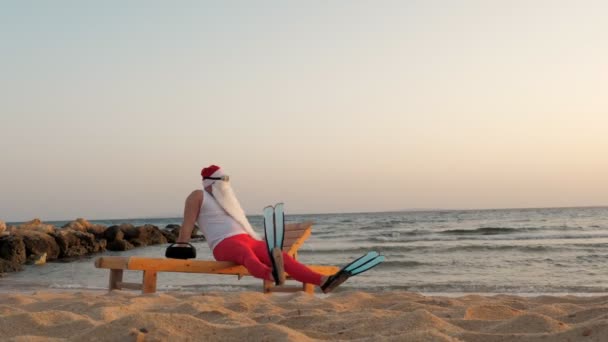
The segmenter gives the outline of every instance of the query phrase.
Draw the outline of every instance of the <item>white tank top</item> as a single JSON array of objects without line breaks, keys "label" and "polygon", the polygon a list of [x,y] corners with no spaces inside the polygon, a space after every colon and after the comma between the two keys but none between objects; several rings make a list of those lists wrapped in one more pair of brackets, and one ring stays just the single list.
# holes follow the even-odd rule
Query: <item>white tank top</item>
[{"label": "white tank top", "polygon": [[211,194],[204,190],[203,201],[197,221],[198,225],[205,237],[209,246],[213,250],[223,239],[240,234],[247,234],[246,230],[224,210],[221,206]]}]

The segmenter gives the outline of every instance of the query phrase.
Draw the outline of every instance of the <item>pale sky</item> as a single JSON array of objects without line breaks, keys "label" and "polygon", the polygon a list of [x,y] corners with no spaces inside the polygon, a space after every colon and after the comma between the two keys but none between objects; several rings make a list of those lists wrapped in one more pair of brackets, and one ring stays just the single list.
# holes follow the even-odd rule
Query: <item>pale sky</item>
[{"label": "pale sky", "polygon": [[288,213],[387,211],[414,208],[498,208],[608,205],[608,2],[602,1],[39,1],[0,1],[0,221],[19,221],[38,217],[45,220],[181,216],[185,197],[200,185],[200,168],[214,162],[225,169],[247,213],[259,215],[265,205],[284,201]]}]

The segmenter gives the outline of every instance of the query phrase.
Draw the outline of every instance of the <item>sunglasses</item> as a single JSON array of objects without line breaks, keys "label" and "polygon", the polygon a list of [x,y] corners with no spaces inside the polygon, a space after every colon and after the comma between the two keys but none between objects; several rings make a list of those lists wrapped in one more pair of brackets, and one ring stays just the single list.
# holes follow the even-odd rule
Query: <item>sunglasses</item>
[{"label": "sunglasses", "polygon": [[216,180],[229,181],[229,176],[227,175],[223,175],[225,176],[217,177],[203,177],[203,180],[208,179],[212,180]]}]

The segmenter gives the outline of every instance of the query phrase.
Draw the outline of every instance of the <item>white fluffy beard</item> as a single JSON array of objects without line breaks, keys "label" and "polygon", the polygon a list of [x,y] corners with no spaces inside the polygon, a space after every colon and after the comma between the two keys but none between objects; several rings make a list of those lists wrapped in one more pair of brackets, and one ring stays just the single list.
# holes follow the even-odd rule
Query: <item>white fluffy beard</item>
[{"label": "white fluffy beard", "polygon": [[246,230],[248,234],[257,239],[261,239],[253,230],[245,215],[244,211],[235,195],[228,181],[215,181],[212,185],[212,194],[213,196],[226,212]]}]

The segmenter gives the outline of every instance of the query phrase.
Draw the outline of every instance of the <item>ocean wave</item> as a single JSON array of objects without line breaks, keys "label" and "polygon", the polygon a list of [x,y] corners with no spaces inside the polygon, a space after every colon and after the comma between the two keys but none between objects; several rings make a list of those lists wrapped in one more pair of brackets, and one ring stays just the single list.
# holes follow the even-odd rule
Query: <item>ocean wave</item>
[{"label": "ocean wave", "polygon": [[517,228],[495,227],[484,227],[480,228],[471,230],[467,229],[457,229],[445,230],[438,233],[443,234],[466,235],[472,234],[475,235],[488,235],[505,234],[514,233],[523,230]]},{"label": "ocean wave", "polygon": [[400,242],[404,243],[427,242],[466,241],[514,241],[537,240],[563,240],[586,239],[599,239],[608,238],[608,234],[557,234],[553,235],[549,234],[523,235],[517,235],[513,234],[502,237],[496,237],[500,234],[455,234],[451,235],[447,234],[443,235],[433,234],[426,236],[411,236],[399,234],[382,234],[384,235],[354,240],[352,241],[387,242]]},{"label": "ocean wave", "polygon": [[595,233],[608,232],[608,228],[596,225],[588,226],[564,226],[566,225],[554,226],[520,227],[483,227],[471,229],[467,228],[463,228],[442,230],[418,228],[399,226],[387,227],[383,225],[366,225],[355,229],[351,228],[343,230],[341,229],[322,232],[325,234],[336,233],[343,231],[344,236],[352,236],[353,232],[363,232],[367,234],[378,234],[381,236],[410,236],[431,235],[433,234],[441,236],[482,236],[523,234],[527,235],[532,234],[547,234],[552,233],[556,234],[579,233]]},{"label": "ocean wave", "polygon": [[[347,254],[355,255],[368,252],[372,250],[382,253],[392,253],[398,255],[406,256],[410,253],[428,254],[431,253],[436,254],[462,252],[473,252],[518,251],[530,253],[559,252],[570,251],[580,253],[590,253],[594,255],[602,251],[608,251],[608,243],[603,243],[591,242],[589,243],[535,244],[490,244],[486,243],[480,244],[438,245],[426,245],[418,246],[410,244],[405,244],[401,245],[397,244],[390,245],[379,243],[360,245],[346,245],[338,247],[326,247],[310,249],[305,247],[300,250],[300,253],[309,255],[318,254],[328,254],[332,255]],[[607,254],[604,258],[608,258]]]},{"label": "ocean wave", "polygon": [[596,231],[601,226],[588,226],[590,227],[574,226],[561,225],[559,226],[551,226],[529,227],[483,227],[475,229],[451,229],[438,232],[441,234],[464,235],[489,235],[506,234],[534,232],[544,232],[553,231],[557,232],[572,231],[584,231],[591,230]]},{"label": "ocean wave", "polygon": [[503,245],[471,245],[467,246],[459,246],[447,248],[446,247],[445,252],[449,253],[454,252],[471,252],[494,251],[505,251],[514,250],[524,252],[535,252],[562,251],[567,250],[570,248],[559,246],[531,245],[532,246]]},{"label": "ocean wave", "polygon": [[376,222],[369,224],[365,224],[355,227],[351,225],[329,226],[321,226],[315,227],[314,234],[320,236],[351,237],[355,234],[360,235],[369,235],[376,234],[382,236],[408,236],[431,235],[433,234],[441,236],[480,236],[503,235],[526,234],[539,234],[548,233],[561,234],[587,232],[592,233],[608,232],[608,227],[596,225],[582,226],[555,225],[547,226],[529,226],[521,227],[499,226],[491,226],[475,228],[460,228],[441,230],[436,228],[448,228],[449,225],[430,227],[421,227],[421,225],[408,226],[409,222],[401,222],[401,225],[396,225],[391,222]]},{"label": "ocean wave", "polygon": [[395,226],[390,224],[382,223],[378,223],[371,225],[367,225],[355,228],[358,230],[365,231],[373,231],[384,230],[388,228],[394,228]]},{"label": "ocean wave", "polygon": [[388,260],[386,261],[385,261],[380,265],[377,267],[382,267],[383,269],[390,268],[405,268],[405,267],[409,268],[423,266],[427,266],[431,264],[410,260],[406,261],[396,261]]},{"label": "ocean wave", "polygon": [[309,250],[310,249],[303,248],[299,250],[299,254],[305,255],[308,254],[351,254],[356,255],[362,253],[366,253],[370,251],[376,251],[381,254],[386,253],[394,252],[405,253],[414,251],[419,252],[426,249],[437,249],[433,247],[405,246],[392,246],[372,245],[367,246],[359,246],[336,248],[317,248]]},{"label": "ocean wave", "polygon": [[532,253],[555,252],[560,252],[572,250],[579,250],[579,247],[590,248],[589,245],[584,244],[568,245],[485,245],[476,245],[442,246],[395,246],[371,245],[363,247],[349,247],[328,249],[300,250],[300,254],[306,254],[310,255],[315,254],[350,254],[355,255],[368,252],[372,250],[381,253],[392,253],[401,255],[405,257],[410,253],[431,253],[435,254],[465,252],[483,252],[506,251],[518,251]]},{"label": "ocean wave", "polygon": [[581,255],[576,257],[577,261],[587,262],[591,262],[595,263],[599,261],[606,262],[604,261],[608,260],[608,255],[604,254],[590,254],[588,255]]},{"label": "ocean wave", "polygon": [[405,231],[392,231],[379,234],[379,236],[387,237],[391,238],[405,236],[416,236],[429,235],[434,233],[432,232],[427,230],[423,230],[415,229],[417,230]]}]

